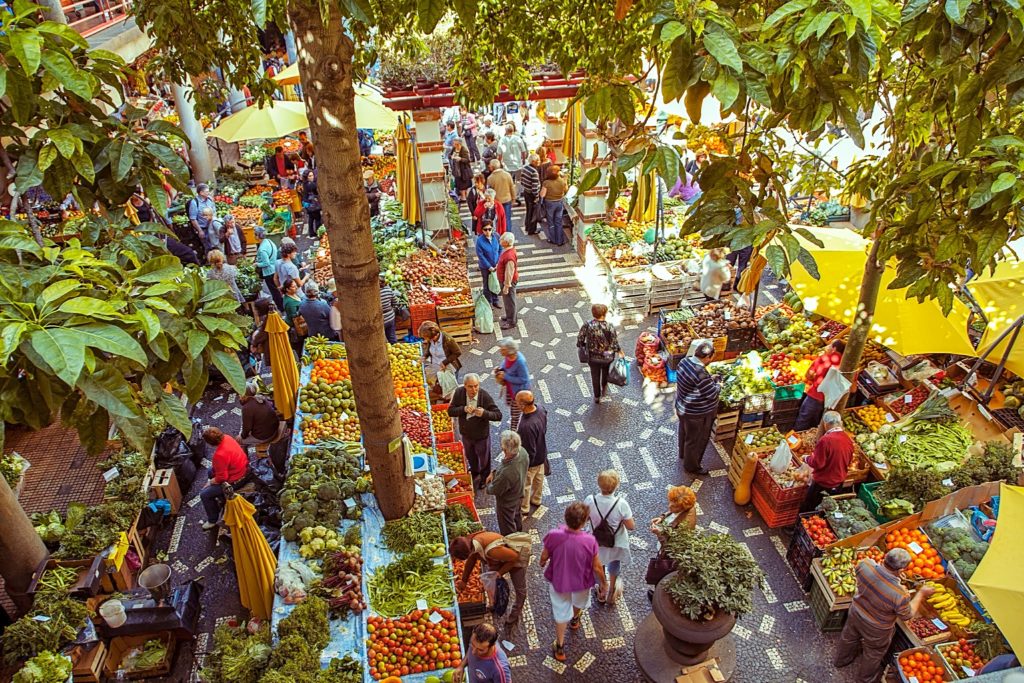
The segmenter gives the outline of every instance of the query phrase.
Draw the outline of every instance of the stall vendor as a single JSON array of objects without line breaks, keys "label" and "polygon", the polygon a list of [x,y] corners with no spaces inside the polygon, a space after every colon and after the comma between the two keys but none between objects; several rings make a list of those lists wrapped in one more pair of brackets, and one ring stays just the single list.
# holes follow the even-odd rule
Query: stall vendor
[{"label": "stall vendor", "polygon": [[206,427],[202,434],[204,441],[215,449],[211,459],[211,475],[206,485],[200,492],[200,498],[208,519],[202,525],[203,530],[210,530],[216,526],[224,504],[225,497],[221,484],[236,484],[245,479],[248,472],[248,459],[246,453],[235,439],[215,427]]},{"label": "stall vendor", "polygon": [[821,354],[812,363],[805,376],[805,395],[801,404],[794,428],[795,431],[802,431],[813,428],[821,420],[821,416],[824,411],[824,397],[819,387],[832,366],[839,367],[845,348],[845,343],[837,339],[824,349]]},{"label": "stall vendor", "polygon": [[826,411],[819,429],[819,437],[811,455],[805,457],[805,463],[810,469],[810,486],[799,512],[808,512],[816,509],[822,498],[823,494],[836,495],[847,477],[848,469],[854,455],[854,443],[849,434],[844,431],[841,415],[835,411]]}]

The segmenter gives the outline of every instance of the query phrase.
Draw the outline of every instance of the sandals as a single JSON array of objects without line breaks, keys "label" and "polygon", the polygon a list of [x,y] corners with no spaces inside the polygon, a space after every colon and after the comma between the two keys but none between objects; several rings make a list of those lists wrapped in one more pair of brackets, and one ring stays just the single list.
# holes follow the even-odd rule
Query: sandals
[{"label": "sandals", "polygon": [[578,630],[581,625],[581,619],[579,615],[572,617],[569,623],[569,628],[573,630]]},{"label": "sandals", "polygon": [[562,662],[566,662],[566,657],[563,645],[558,644],[558,642],[556,641],[552,643],[552,654],[555,660]]}]

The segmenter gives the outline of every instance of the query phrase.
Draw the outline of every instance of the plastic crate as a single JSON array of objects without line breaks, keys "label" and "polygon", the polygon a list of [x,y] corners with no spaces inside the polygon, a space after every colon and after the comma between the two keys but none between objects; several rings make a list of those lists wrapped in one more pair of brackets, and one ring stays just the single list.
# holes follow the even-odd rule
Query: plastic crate
[{"label": "plastic crate", "polygon": [[810,591],[809,604],[819,630],[823,632],[837,632],[842,630],[848,615],[848,605],[830,608],[827,597],[818,583],[813,582]]},{"label": "plastic crate", "polygon": [[792,384],[794,385],[776,386],[774,396],[775,401],[784,401],[797,400],[802,398],[805,391],[805,383]]},{"label": "plastic crate", "polygon": [[891,521],[895,518],[885,516],[879,512],[880,504],[875,496],[874,491],[885,482],[870,482],[861,484],[857,492],[858,497],[864,502],[869,512],[871,512],[880,523],[885,523]]},{"label": "plastic crate", "polygon": [[773,407],[774,395],[770,392],[765,393],[753,394],[744,396],[742,404],[742,409],[744,413],[761,413],[770,412]]},{"label": "plastic crate", "polygon": [[755,486],[752,490],[752,501],[755,508],[769,528],[775,528],[794,525],[798,518],[800,501],[781,507],[777,507],[765,497],[763,493]]},{"label": "plastic crate", "polygon": [[447,501],[447,505],[460,504],[464,505],[472,512],[473,516],[476,521],[480,520],[478,512],[475,506],[473,494],[469,493],[461,493],[448,496]]},{"label": "plastic crate", "polygon": [[790,487],[782,487],[771,474],[765,459],[760,459],[755,472],[754,489],[759,489],[766,500],[782,508],[789,504],[795,503],[798,507],[806,496],[808,488],[806,484]]},{"label": "plastic crate", "polygon": [[726,345],[725,350],[728,352],[743,352],[751,350],[755,348],[756,340],[756,328],[752,328],[731,329],[727,331],[726,338]]},{"label": "plastic crate", "polygon": [[908,654],[923,653],[929,657],[936,666],[942,669],[945,673],[945,680],[951,681],[957,679],[946,666],[943,659],[929,647],[920,647],[898,652],[895,658],[895,664],[901,683],[911,683],[911,677],[904,671],[902,666],[899,661],[901,657]]},{"label": "plastic crate", "polygon": [[[822,556],[823,551],[815,546],[808,535],[802,524],[798,523],[789,544],[786,556],[787,561],[793,569],[797,579],[806,592],[809,588],[812,580],[811,567],[813,559]],[[818,513],[805,513],[798,516],[798,520],[805,516],[813,516]]]}]

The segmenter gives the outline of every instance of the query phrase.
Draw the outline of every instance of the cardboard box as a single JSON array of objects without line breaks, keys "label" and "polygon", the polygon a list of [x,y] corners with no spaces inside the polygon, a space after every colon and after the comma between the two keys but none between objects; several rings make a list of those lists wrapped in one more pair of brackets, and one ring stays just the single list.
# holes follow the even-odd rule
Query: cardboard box
[{"label": "cardboard box", "polygon": [[165,499],[169,501],[171,508],[172,514],[176,514],[179,510],[182,499],[181,491],[177,481],[175,471],[171,468],[155,470],[149,483],[149,495],[150,499]]},{"label": "cardboard box", "polygon": [[697,665],[682,668],[680,676],[676,677],[675,683],[720,683],[726,680],[724,675],[719,667],[717,658],[713,658]]}]

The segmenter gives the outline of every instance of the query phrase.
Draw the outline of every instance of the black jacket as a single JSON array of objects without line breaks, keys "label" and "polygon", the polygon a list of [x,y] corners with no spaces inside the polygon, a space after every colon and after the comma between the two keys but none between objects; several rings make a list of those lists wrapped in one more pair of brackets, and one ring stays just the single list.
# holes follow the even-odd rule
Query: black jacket
[{"label": "black jacket", "polygon": [[489,434],[490,428],[489,422],[499,422],[503,419],[501,413],[491,396],[481,388],[478,393],[477,404],[484,412],[483,417],[469,416],[464,411],[467,404],[466,388],[461,386],[456,389],[453,395],[447,411],[450,417],[458,418],[460,436],[474,440],[482,440]]},{"label": "black jacket", "polygon": [[529,467],[536,467],[542,465],[546,462],[548,453],[546,440],[547,418],[547,411],[542,406],[537,406],[535,411],[528,414],[524,412],[520,418],[517,431],[520,436],[523,447],[529,455]]}]

